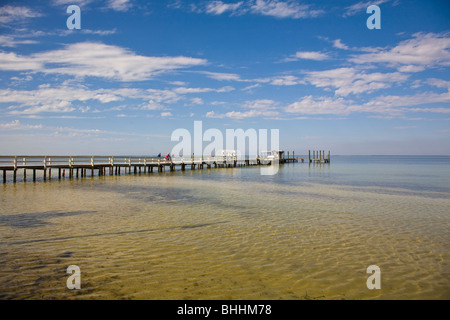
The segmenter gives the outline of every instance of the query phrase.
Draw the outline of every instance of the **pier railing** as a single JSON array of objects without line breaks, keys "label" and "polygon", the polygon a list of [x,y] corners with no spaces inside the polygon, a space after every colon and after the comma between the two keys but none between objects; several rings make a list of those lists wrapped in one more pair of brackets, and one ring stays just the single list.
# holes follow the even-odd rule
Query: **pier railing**
[{"label": "pier railing", "polygon": [[209,157],[203,156],[191,156],[163,158],[161,157],[135,157],[113,156],[0,156],[0,168],[12,169],[42,167],[46,168],[57,167],[76,167],[81,166],[85,167],[108,166],[143,166],[152,165],[185,164],[196,163],[194,164],[207,163],[220,163],[237,161],[238,162],[246,162],[256,163],[260,157],[244,158],[220,156],[213,156]]},{"label": "pier railing", "polygon": [[[192,170],[215,167],[234,167],[258,165],[271,165],[272,160],[255,156],[251,157],[225,156],[194,156],[158,157],[132,156],[35,156],[20,155],[16,156],[0,156],[0,169],[3,173],[3,183],[7,181],[7,172],[13,172],[13,180],[15,183],[18,170],[23,170],[24,181],[26,180],[27,170],[33,170],[33,181],[36,181],[36,171],[42,171],[44,180],[52,178],[52,169],[58,171],[58,178],[64,178],[67,170],[70,178],[79,176],[84,177],[88,175],[87,171],[90,170],[90,176],[94,176],[94,170],[101,176],[106,175],[108,171],[110,175],[120,175],[122,169],[131,174],[133,168],[134,173],[151,172],[156,169],[160,172],[165,171],[167,167],[171,171],[175,171],[177,167],[184,171],[187,166]],[[297,162],[298,158],[294,157],[294,152],[291,157],[287,156],[280,159],[280,163]],[[316,162],[319,160],[313,158],[309,162]],[[327,160],[329,164],[329,155]]]}]

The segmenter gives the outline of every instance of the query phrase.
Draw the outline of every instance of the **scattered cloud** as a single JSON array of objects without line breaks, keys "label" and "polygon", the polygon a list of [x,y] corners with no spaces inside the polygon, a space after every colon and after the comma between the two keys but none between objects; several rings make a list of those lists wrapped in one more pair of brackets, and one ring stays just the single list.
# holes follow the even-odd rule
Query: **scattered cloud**
[{"label": "scattered cloud", "polygon": [[213,111],[207,112],[205,116],[208,118],[229,118],[233,119],[238,120],[246,118],[252,118],[256,117],[271,118],[277,117],[280,113],[276,111],[254,110],[250,110],[248,111],[232,111],[222,114],[218,114]]},{"label": "scattered cloud", "polygon": [[314,18],[324,13],[324,10],[318,10],[312,9],[310,5],[304,5],[300,4],[296,1],[290,1],[268,0],[257,0],[251,5],[250,10],[253,13],[268,16],[272,16],[278,18],[291,18],[295,19],[306,18]]},{"label": "scattered cloud", "polygon": [[371,53],[364,54],[353,56],[349,61],[359,64],[366,64],[383,63],[393,67],[404,67],[407,72],[416,72],[422,70],[419,68],[441,66],[450,66],[450,33],[444,33],[438,34],[432,33],[415,33],[412,38],[401,42],[396,46],[392,48],[373,48]]},{"label": "scattered cloud", "polygon": [[232,111],[225,113],[219,114],[214,111],[207,112],[205,116],[209,118],[223,118],[240,119],[257,117],[270,118],[278,117],[280,114],[280,112],[276,110],[279,104],[275,101],[268,99],[258,99],[260,100],[246,101],[241,107],[246,111]]},{"label": "scattered cloud", "polygon": [[222,73],[212,72],[202,71],[201,73],[205,74],[207,77],[215,80],[222,81],[248,81],[246,80],[241,79],[240,75],[236,74],[228,73]]},{"label": "scattered cloud", "polygon": [[329,59],[330,57],[326,54],[320,52],[312,51],[300,51],[296,53],[296,54],[289,57],[284,60],[285,61],[297,61],[301,59],[309,60],[313,60],[320,61]]},{"label": "scattered cloud", "polygon": [[120,11],[124,12],[129,10],[130,9],[132,5],[130,0],[109,0],[107,3],[108,8],[112,9],[116,11]]},{"label": "scattered cloud", "polygon": [[39,42],[32,40],[23,40],[17,39],[12,36],[8,35],[0,35],[0,47],[16,47],[17,45],[24,44],[35,44]]},{"label": "scattered cloud", "polygon": [[203,105],[204,103],[203,99],[198,97],[194,98],[192,98],[191,101],[192,104],[197,105]]},{"label": "scattered cloud", "polygon": [[38,53],[27,56],[23,56],[12,53],[0,52],[0,70],[30,71],[41,72],[48,74],[63,74],[78,77],[98,77],[112,80],[123,81],[139,81],[148,80],[159,74],[173,70],[206,64],[206,60],[181,56],[175,57],[151,57],[138,55],[127,49],[121,47],[95,42],[84,42],[67,45],[62,49]]},{"label": "scattered cloud", "polygon": [[96,35],[105,36],[109,35],[116,34],[117,31],[116,28],[109,30],[98,30],[84,29],[85,28],[81,29],[81,33],[86,34],[92,34]]},{"label": "scattered cloud", "polygon": [[255,79],[254,81],[261,83],[268,83],[272,85],[279,86],[289,86],[296,85],[302,83],[303,83],[302,80],[295,76],[289,75],[286,75],[282,76],[276,76],[267,78]]},{"label": "scattered cloud", "polygon": [[95,0],[75,0],[77,1],[71,0],[52,0],[53,4],[53,5],[60,6],[72,5],[74,4],[79,6],[82,7],[94,1]]},{"label": "scattered cloud", "polygon": [[226,12],[230,12],[233,13],[237,11],[240,7],[242,7],[243,2],[242,1],[237,3],[225,3],[221,1],[210,1],[206,6],[205,11],[207,14],[220,15]]},{"label": "scattered cloud", "polygon": [[373,0],[371,1],[361,1],[345,8],[345,13],[344,11],[343,17],[353,16],[357,14],[364,13],[365,13],[368,7],[372,5],[376,5],[378,6],[391,0]]},{"label": "scattered cloud", "polygon": [[18,120],[13,120],[12,122],[6,123],[0,123],[0,130],[8,130],[6,131],[13,130],[34,130],[43,128],[43,126],[41,125],[37,125],[23,124]]},{"label": "scattered cloud", "polygon": [[[305,4],[301,4],[296,0],[288,0],[284,1],[280,0],[249,0],[232,3],[228,3],[223,1],[216,0],[214,1],[210,1],[205,4],[199,4],[191,3],[189,7],[191,12],[204,13],[212,15],[220,15],[228,13],[231,15],[253,14],[273,17],[281,19],[286,18],[294,19],[311,18],[317,17],[323,14],[324,10],[314,9],[311,5]],[[185,7],[181,1],[175,1],[168,5],[171,8],[175,8],[179,9]]]},{"label": "scattered cloud", "polygon": [[341,39],[337,39],[333,41],[333,47],[344,50],[349,50],[350,48],[348,46],[343,43]]},{"label": "scattered cloud", "polygon": [[31,18],[42,17],[43,14],[34,9],[28,8],[30,7],[20,6],[6,5],[1,7],[0,8],[0,24],[9,24],[14,23],[23,22]]},{"label": "scattered cloud", "polygon": [[370,93],[380,89],[390,88],[393,84],[398,84],[408,79],[408,75],[403,73],[396,72],[392,73],[382,73],[378,72],[370,73],[353,68],[339,68],[323,71],[314,71],[306,72],[305,81],[317,87],[328,87],[335,88],[335,95],[347,96],[351,94]]},{"label": "scattered cloud", "polygon": [[161,117],[169,117],[173,116],[171,112],[163,112],[159,115],[161,115]]},{"label": "scattered cloud", "polygon": [[406,113],[417,112],[427,112],[449,114],[450,108],[428,107],[417,107],[421,105],[427,105],[437,103],[450,103],[450,92],[440,94],[436,93],[421,93],[412,95],[400,96],[393,95],[387,96],[380,96],[372,99],[368,102],[362,103],[358,103],[352,100],[341,97],[317,97],[309,96],[303,97],[298,101],[288,105],[283,110],[288,113],[306,115],[328,114],[333,115],[347,115],[357,113],[371,113],[380,114],[384,117],[400,116]]}]

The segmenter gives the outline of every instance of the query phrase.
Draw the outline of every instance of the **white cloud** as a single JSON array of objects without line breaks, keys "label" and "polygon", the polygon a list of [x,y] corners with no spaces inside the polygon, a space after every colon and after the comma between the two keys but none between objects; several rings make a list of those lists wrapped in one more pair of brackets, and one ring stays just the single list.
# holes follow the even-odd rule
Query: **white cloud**
[{"label": "white cloud", "polygon": [[140,110],[152,111],[155,110],[161,110],[165,108],[160,104],[153,101],[149,101],[149,103],[143,104],[140,108]]},{"label": "white cloud", "polygon": [[10,104],[8,114],[24,115],[25,114],[29,115],[34,114],[53,112],[63,113],[77,110],[71,103],[77,101],[84,102],[90,100],[96,100],[103,103],[122,100],[121,96],[107,90],[94,90],[92,91],[81,88],[69,87],[64,87],[52,88],[45,85],[36,90],[14,90],[8,89],[0,90],[0,103],[5,103]]},{"label": "white cloud", "polygon": [[450,66],[450,38],[448,33],[441,34],[429,33],[415,33],[412,39],[406,40],[401,42],[396,46],[392,48],[373,48],[371,53],[354,56],[350,61],[359,64],[385,63],[389,66],[406,66],[405,70],[417,67],[414,71],[421,67]]},{"label": "white cloud", "polygon": [[29,18],[41,17],[42,15],[41,13],[33,9],[22,6],[18,6],[6,5],[0,8],[0,23],[7,24],[20,22],[24,21]]},{"label": "white cloud", "polygon": [[0,35],[0,48],[1,46],[6,47],[15,47],[20,44],[35,44],[39,42],[32,40],[18,40],[11,36],[7,35]]},{"label": "white cloud", "polygon": [[352,16],[361,13],[365,13],[367,9],[370,5],[376,5],[378,6],[389,1],[390,0],[372,0],[370,1],[362,1],[350,6],[346,7],[343,16],[344,17]]},{"label": "white cloud", "polygon": [[182,87],[178,87],[172,90],[174,92],[178,94],[197,93],[216,92],[220,93],[223,92],[229,92],[234,90],[234,88],[229,86],[228,86],[217,89],[209,88],[192,88]]},{"label": "white cloud", "polygon": [[445,93],[421,93],[412,95],[400,96],[391,95],[389,96],[379,96],[365,103],[357,103],[352,100],[346,99],[342,97],[319,97],[307,96],[285,107],[284,111],[288,113],[307,115],[327,114],[334,115],[347,115],[357,113],[370,113],[381,114],[384,116],[397,116],[412,112],[425,112],[442,113],[446,114],[450,113],[450,108],[444,107],[419,107],[417,106],[438,103],[450,103],[450,92]]},{"label": "white cloud", "polygon": [[44,127],[41,125],[37,125],[23,124],[18,120],[13,120],[12,122],[6,123],[0,123],[0,130],[32,130],[41,129]]},{"label": "white cloud", "polygon": [[242,1],[237,3],[225,3],[221,1],[211,1],[206,5],[205,12],[209,14],[218,15],[220,15],[226,12],[235,12],[241,7],[243,3]]},{"label": "white cloud", "polygon": [[250,85],[242,89],[242,91],[251,91],[253,89],[257,88],[261,86],[262,85],[258,83],[256,84]]},{"label": "white cloud", "polygon": [[206,117],[211,118],[223,118],[240,119],[256,117],[271,118],[277,117],[280,113],[275,110],[279,104],[277,102],[269,99],[260,99],[252,101],[247,101],[241,106],[247,111],[231,111],[226,113],[220,114],[216,113],[212,111],[206,113]]},{"label": "white cloud", "polygon": [[348,102],[343,98],[339,98],[321,97],[315,98],[312,96],[305,96],[300,100],[289,105],[284,110],[289,113],[303,114],[314,115],[323,114],[346,115],[352,112],[349,109]]},{"label": "white cloud", "polygon": [[199,105],[203,105],[204,103],[203,99],[202,99],[198,97],[194,98],[191,99],[192,104]]},{"label": "white cloud", "polygon": [[248,109],[267,110],[274,109],[278,104],[276,101],[268,99],[257,99],[259,100],[247,101],[245,102],[243,106],[244,108]]},{"label": "white cloud", "polygon": [[[291,75],[286,75],[284,76],[276,76],[272,77],[255,79],[254,81],[260,83],[267,83],[272,85],[281,86],[289,86],[296,85],[302,83],[304,83],[299,78]],[[255,86],[250,86],[250,88],[254,87]]]},{"label": "white cloud", "polygon": [[88,34],[92,34],[104,36],[109,35],[115,34],[117,32],[116,28],[109,30],[98,30],[84,29],[84,27],[81,31],[81,33]]},{"label": "white cloud", "polygon": [[44,68],[41,62],[34,60],[30,58],[18,55],[12,52],[10,53],[0,52],[0,70],[15,71],[19,71],[38,70]]},{"label": "white cloud", "polygon": [[223,73],[211,72],[204,71],[200,73],[202,73],[206,75],[209,78],[220,81],[247,81],[242,79],[241,78],[238,74],[227,73]]},{"label": "white cloud", "polygon": [[440,88],[444,88],[450,91],[450,81],[443,80],[441,79],[431,78],[426,81],[427,84]]},{"label": "white cloud", "polygon": [[169,82],[170,84],[178,86],[186,86],[187,84],[186,82],[180,81],[173,81]]},{"label": "white cloud", "polygon": [[295,19],[316,17],[322,14],[324,12],[321,10],[317,10],[311,9],[310,5],[302,5],[295,1],[264,0],[257,0],[251,5],[250,9],[252,13],[280,18],[291,18]]},{"label": "white cloud", "polygon": [[326,54],[320,52],[310,51],[300,51],[296,53],[296,54],[289,57],[284,60],[285,61],[297,61],[301,59],[312,60],[320,61],[329,59],[330,57]]},{"label": "white cloud", "polygon": [[116,11],[128,11],[131,7],[132,5],[130,0],[109,0],[107,3],[108,8],[110,8]]},{"label": "white cloud", "polygon": [[336,89],[335,92],[336,95],[346,96],[350,94],[369,93],[381,89],[390,88],[393,84],[397,84],[403,82],[409,78],[407,74],[397,72],[393,73],[368,73],[352,68],[339,68],[335,69],[322,71],[312,71],[306,73],[305,80],[306,81],[317,87],[331,87]]},{"label": "white cloud", "polygon": [[161,117],[168,117],[172,116],[172,113],[170,112],[162,112],[161,115]]},{"label": "white cloud", "polygon": [[222,114],[218,114],[213,111],[207,112],[205,116],[208,118],[223,118],[240,119],[257,117],[270,118],[277,117],[280,113],[276,111],[256,110],[250,110],[248,111],[232,111]]},{"label": "white cloud", "polygon": [[[104,89],[91,90],[85,87],[76,85],[68,86],[53,87],[48,84],[42,84],[35,90],[14,90],[8,89],[0,90],[0,104],[7,104],[7,113],[11,115],[34,115],[44,113],[68,113],[78,111],[83,112],[90,111],[85,105],[77,106],[80,103],[85,103],[91,100],[101,104],[122,101],[126,99],[137,100],[131,103],[137,106],[130,109],[137,110],[160,110],[165,109],[164,105],[174,103],[186,98],[186,95],[212,92],[221,93],[235,89],[231,87],[223,87],[218,89],[208,88],[193,88],[177,87],[172,90],[128,88]],[[122,110],[125,108],[116,106],[107,108],[102,111],[115,111]],[[204,101],[199,97],[191,99],[192,103],[199,104]]]},{"label": "white cloud", "polygon": [[304,4],[300,4],[298,0],[249,0],[230,3],[219,0],[209,1],[205,4],[200,4],[190,3],[190,5],[185,5],[180,1],[178,0],[168,5],[168,7],[177,9],[188,8],[191,12],[202,13],[213,15],[220,15],[228,13],[232,15],[254,14],[274,17],[279,18],[289,18],[293,19],[310,18],[314,18],[324,13],[323,10],[312,9],[311,5]]},{"label": "white cloud", "polygon": [[67,45],[63,49],[44,52],[33,54],[29,56],[19,56],[14,53],[8,53],[0,52],[0,70],[29,70],[51,74],[64,74],[79,77],[97,77],[121,81],[139,81],[148,80],[159,74],[173,70],[206,64],[206,60],[180,56],[176,57],[150,57],[137,55],[129,50],[116,46],[93,42],[83,42]]},{"label": "white cloud", "polygon": [[349,50],[349,47],[343,43],[342,43],[341,39],[337,39],[333,41],[333,47],[340,49],[347,50]]},{"label": "white cloud", "polygon": [[71,0],[53,0],[53,4],[56,5],[77,5],[81,7],[82,7],[94,1],[95,0],[75,0],[77,1]]},{"label": "white cloud", "polygon": [[406,65],[405,66],[401,66],[396,69],[400,72],[410,73],[419,72],[426,70],[424,66]]}]

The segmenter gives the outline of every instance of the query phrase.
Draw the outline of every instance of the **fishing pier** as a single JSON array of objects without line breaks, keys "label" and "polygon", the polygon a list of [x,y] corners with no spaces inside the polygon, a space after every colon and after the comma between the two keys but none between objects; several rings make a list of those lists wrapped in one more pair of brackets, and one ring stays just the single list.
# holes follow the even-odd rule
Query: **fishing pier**
[{"label": "fishing pier", "polygon": [[[159,172],[179,170],[184,171],[188,169],[192,170],[208,168],[225,168],[266,165],[271,165],[274,159],[267,159],[259,156],[252,158],[247,157],[243,158],[235,156],[226,156],[204,157],[206,156],[174,157],[167,158],[157,157],[117,156],[0,156],[0,171],[3,175],[2,179],[3,183],[7,183],[8,171],[12,178],[13,183],[17,182],[18,173],[23,172],[23,182],[27,181],[27,173],[31,172],[31,176],[28,180],[36,181],[38,171],[44,181],[54,179],[73,178],[128,174],[134,173],[135,174]],[[291,162],[297,162],[301,159],[304,163],[304,158],[296,158],[293,151],[290,158],[289,153],[285,157],[284,152],[280,152],[278,160],[280,164]],[[319,161],[313,157],[309,162]],[[329,164],[329,154],[327,162]]]}]

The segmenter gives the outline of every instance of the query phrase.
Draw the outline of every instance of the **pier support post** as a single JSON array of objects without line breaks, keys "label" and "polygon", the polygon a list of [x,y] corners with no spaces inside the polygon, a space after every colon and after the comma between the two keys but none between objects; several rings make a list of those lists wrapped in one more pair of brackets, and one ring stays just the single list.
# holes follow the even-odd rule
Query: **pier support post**
[{"label": "pier support post", "polygon": [[33,169],[33,182],[37,181],[36,180],[36,169]]},{"label": "pier support post", "polygon": [[14,169],[13,174],[13,182],[16,183],[17,179],[17,169]]},{"label": "pier support post", "polygon": [[47,179],[47,170],[48,169],[44,168],[43,173],[43,180],[46,181]]},{"label": "pier support post", "polygon": [[3,183],[6,183],[6,170],[3,170]]}]

